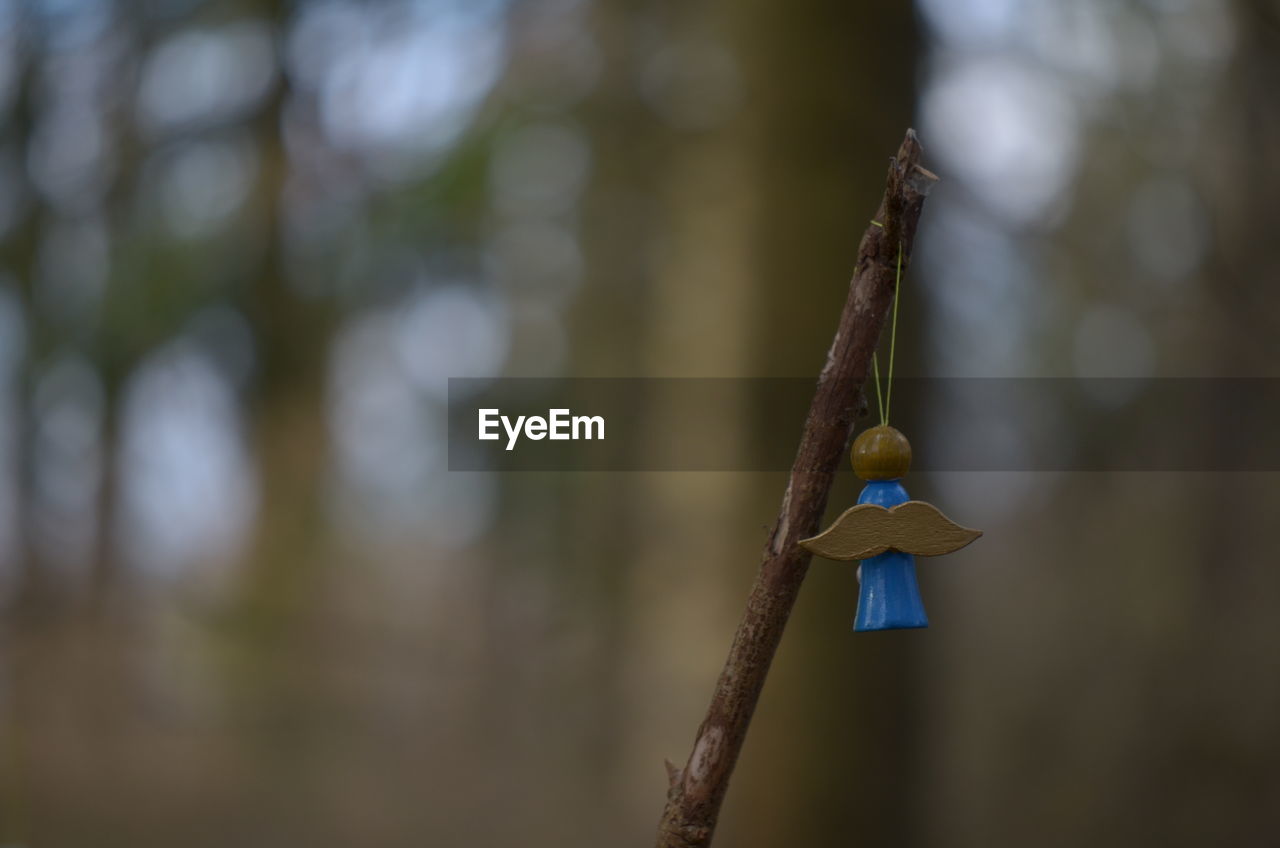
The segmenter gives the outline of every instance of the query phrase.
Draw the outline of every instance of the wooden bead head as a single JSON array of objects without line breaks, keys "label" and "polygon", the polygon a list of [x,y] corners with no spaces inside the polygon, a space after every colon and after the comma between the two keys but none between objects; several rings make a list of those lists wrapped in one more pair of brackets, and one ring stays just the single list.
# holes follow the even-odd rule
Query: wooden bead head
[{"label": "wooden bead head", "polygon": [[862,480],[893,480],[905,476],[910,466],[912,453],[908,440],[896,429],[887,425],[882,425],[865,430],[855,439],[852,449],[852,464],[856,475]]}]

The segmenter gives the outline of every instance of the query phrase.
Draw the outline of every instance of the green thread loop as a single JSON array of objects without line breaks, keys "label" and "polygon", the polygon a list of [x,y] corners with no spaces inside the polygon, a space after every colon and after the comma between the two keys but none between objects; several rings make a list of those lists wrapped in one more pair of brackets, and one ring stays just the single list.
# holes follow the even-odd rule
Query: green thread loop
[{"label": "green thread loop", "polygon": [[891,327],[889,368],[886,383],[886,394],[884,414],[884,425],[888,424],[891,407],[896,341],[896,329],[897,325],[903,252],[900,242],[897,260],[897,267],[895,281],[892,322]]},{"label": "green thread loop", "polygon": [[882,426],[886,423],[884,402],[881,393],[880,378],[879,374],[877,353],[873,351],[873,368],[874,380],[876,392],[879,419]]},{"label": "green thread loop", "polygon": [[896,270],[891,327],[889,361],[885,393],[882,395],[877,353],[873,350],[873,372],[881,426],[887,426],[889,422],[896,346],[896,333],[903,253],[902,245],[899,244]]}]

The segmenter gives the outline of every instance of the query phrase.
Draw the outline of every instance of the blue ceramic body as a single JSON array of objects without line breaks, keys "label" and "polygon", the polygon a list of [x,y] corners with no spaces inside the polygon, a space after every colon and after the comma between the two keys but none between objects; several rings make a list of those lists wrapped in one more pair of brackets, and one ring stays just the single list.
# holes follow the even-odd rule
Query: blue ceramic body
[{"label": "blue ceramic body", "polygon": [[[863,631],[920,628],[927,627],[928,623],[917,583],[914,556],[897,551],[891,550],[861,562],[860,593],[854,631]],[[889,508],[910,500],[908,494],[898,480],[869,481],[858,498],[858,504],[873,504]]]}]

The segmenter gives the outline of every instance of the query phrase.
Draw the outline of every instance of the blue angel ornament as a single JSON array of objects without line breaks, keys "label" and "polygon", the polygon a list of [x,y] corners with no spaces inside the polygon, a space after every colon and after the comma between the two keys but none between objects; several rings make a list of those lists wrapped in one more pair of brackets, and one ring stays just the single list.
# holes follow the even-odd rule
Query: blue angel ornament
[{"label": "blue angel ornament", "polygon": [[853,442],[852,461],[856,475],[867,482],[855,506],[845,512],[824,532],[799,543],[811,552],[830,560],[862,560],[859,570],[860,592],[854,631],[866,631],[928,627],[928,622],[916,579],[915,556],[935,556],[959,550],[982,535],[981,531],[958,526],[931,504],[911,500],[900,481],[910,467],[911,449],[908,440],[894,427],[882,425],[866,430]]}]

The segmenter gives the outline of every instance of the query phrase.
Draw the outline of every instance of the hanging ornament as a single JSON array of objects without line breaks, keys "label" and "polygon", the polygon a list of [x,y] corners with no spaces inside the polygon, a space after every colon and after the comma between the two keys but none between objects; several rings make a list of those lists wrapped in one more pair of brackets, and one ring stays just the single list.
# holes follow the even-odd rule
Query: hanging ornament
[{"label": "hanging ornament", "polygon": [[860,593],[854,628],[858,631],[918,628],[929,626],[916,578],[915,556],[935,556],[959,550],[981,536],[982,532],[957,525],[931,504],[911,500],[900,482],[909,469],[912,456],[910,444],[901,432],[889,425],[902,256],[900,248],[895,286],[886,394],[881,394],[878,360],[873,355],[873,370],[880,411],[880,425],[866,430],[853,441],[852,462],[856,475],[867,482],[855,505],[840,516],[825,532],[799,542],[809,551],[824,558],[843,561],[862,560],[858,570]]},{"label": "hanging ornament", "polygon": [[928,627],[928,621],[919,592],[914,556],[935,556],[959,550],[982,535],[981,531],[965,528],[950,520],[932,504],[911,500],[900,481],[910,467],[911,449],[907,439],[895,428],[883,424],[865,431],[853,442],[852,461],[856,475],[867,482],[855,506],[846,511],[824,532],[799,543],[817,556],[839,561],[862,560],[859,570],[860,592],[854,630],[863,631]]}]

